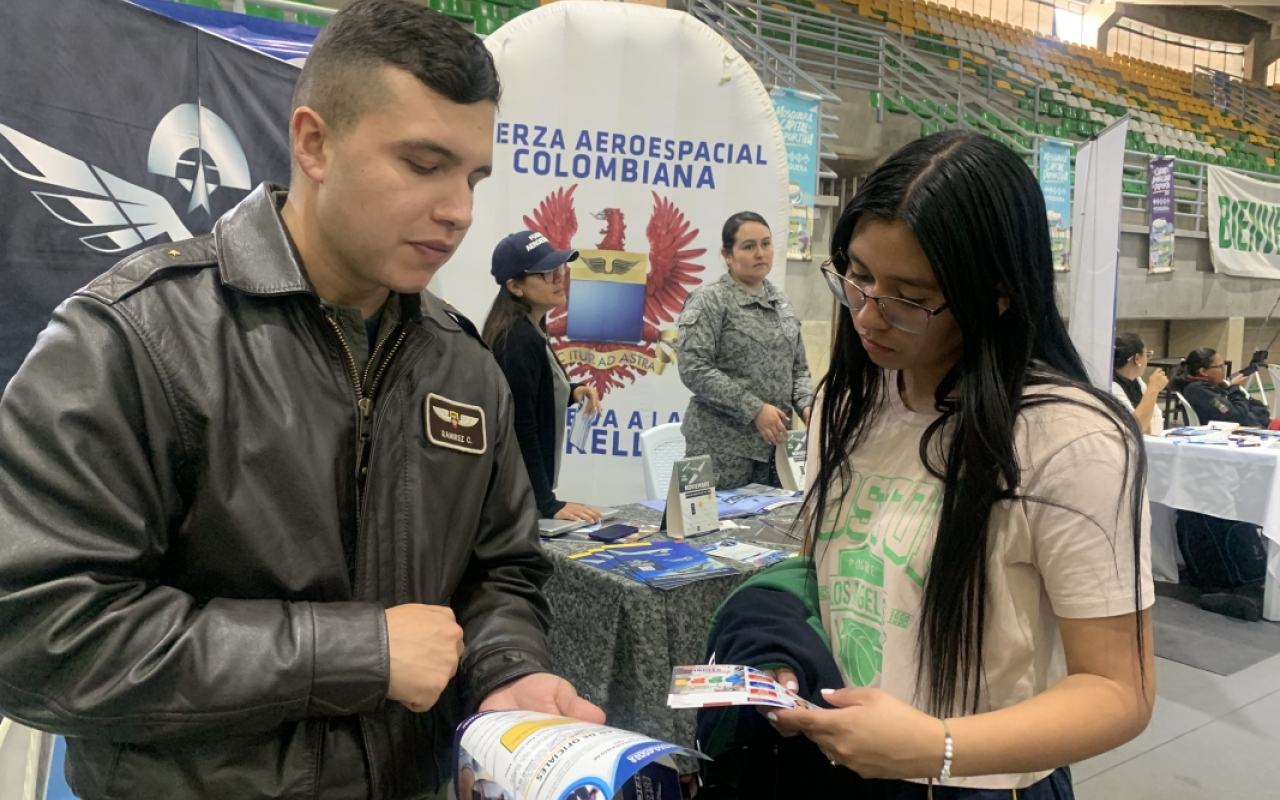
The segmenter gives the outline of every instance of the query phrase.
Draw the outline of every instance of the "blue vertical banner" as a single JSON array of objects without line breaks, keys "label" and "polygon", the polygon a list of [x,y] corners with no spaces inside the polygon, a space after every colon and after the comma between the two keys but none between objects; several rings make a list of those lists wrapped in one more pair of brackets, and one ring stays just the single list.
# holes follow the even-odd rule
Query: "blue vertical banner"
[{"label": "blue vertical banner", "polygon": [[797,260],[811,260],[813,206],[816,193],[819,156],[821,101],[789,89],[777,88],[770,92],[785,144],[788,157],[790,212],[787,245],[787,258]]},{"label": "blue vertical banner", "polygon": [[1172,272],[1174,268],[1175,219],[1174,204],[1174,158],[1169,156],[1152,157],[1149,166],[1148,189],[1148,204],[1150,219],[1150,235],[1148,272],[1152,274]]},{"label": "blue vertical banner", "polygon": [[813,207],[819,162],[820,115],[821,101],[788,89],[777,88],[772,91],[771,95],[786,147],[788,159],[791,202],[792,206]]},{"label": "blue vertical banner", "polygon": [[1072,149],[1069,143],[1042,139],[1039,157],[1039,180],[1046,204],[1054,267],[1055,271],[1068,271],[1071,230],[1071,157]]}]

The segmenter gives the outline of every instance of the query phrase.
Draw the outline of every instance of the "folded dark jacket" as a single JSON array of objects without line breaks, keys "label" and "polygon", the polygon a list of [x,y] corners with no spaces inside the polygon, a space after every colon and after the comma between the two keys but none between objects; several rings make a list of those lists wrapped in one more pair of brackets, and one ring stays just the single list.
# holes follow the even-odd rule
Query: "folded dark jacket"
[{"label": "folded dark jacket", "polygon": [[[817,583],[810,559],[794,557],[750,578],[724,602],[713,617],[707,649],[707,662],[750,666],[762,669],[787,668],[796,675],[799,695],[819,706],[829,707],[820,694],[821,688],[842,688],[844,683],[818,612]],[[699,710],[697,732],[700,750],[715,759],[704,767],[703,781],[711,797],[735,797],[744,800],[825,796],[859,798],[862,778],[847,769],[833,767],[813,742],[803,736],[783,738],[755,707],[730,707]]]}]

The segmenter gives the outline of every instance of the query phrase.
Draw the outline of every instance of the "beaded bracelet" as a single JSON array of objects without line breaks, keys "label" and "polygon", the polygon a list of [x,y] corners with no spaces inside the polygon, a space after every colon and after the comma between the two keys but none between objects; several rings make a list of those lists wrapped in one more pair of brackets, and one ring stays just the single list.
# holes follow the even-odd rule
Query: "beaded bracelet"
[{"label": "beaded bracelet", "polygon": [[939,783],[944,783],[950,780],[953,757],[953,740],[947,722],[944,718],[942,721],[945,736],[944,743],[944,759],[942,769],[939,778]]}]

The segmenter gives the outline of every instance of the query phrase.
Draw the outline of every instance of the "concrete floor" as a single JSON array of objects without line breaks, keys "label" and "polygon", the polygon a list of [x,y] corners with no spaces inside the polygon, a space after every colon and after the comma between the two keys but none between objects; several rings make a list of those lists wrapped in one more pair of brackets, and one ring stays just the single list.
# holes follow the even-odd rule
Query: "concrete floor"
[{"label": "concrete floor", "polygon": [[1226,800],[1230,798],[1280,798],[1280,656],[1275,656],[1226,678],[1163,659],[1157,659],[1158,700],[1150,726],[1142,735],[1120,749],[1072,767],[1077,800]]}]

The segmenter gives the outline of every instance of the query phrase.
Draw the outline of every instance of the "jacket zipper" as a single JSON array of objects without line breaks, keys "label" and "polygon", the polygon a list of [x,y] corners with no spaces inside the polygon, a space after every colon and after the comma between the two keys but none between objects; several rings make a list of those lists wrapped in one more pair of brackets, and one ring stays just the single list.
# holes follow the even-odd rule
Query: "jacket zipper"
[{"label": "jacket zipper", "polygon": [[[407,335],[406,329],[401,324],[395,341],[386,357],[378,364],[371,383],[369,379],[369,371],[378,360],[383,346],[391,335],[382,338],[374,348],[362,376],[357,373],[353,353],[339,325],[326,313],[325,318],[336,335],[343,351],[344,360],[356,399],[359,441],[356,467],[357,495],[355,520],[356,530],[356,559],[359,564],[361,545],[361,524],[363,507],[367,490],[367,463],[371,447],[371,416],[377,389],[386,370]],[[360,721],[361,737],[368,758],[371,791],[377,793],[381,784],[381,777],[372,757],[371,735],[369,729],[370,721],[362,717]],[[358,593],[358,583],[352,589]],[[360,577],[357,569],[357,583]]]},{"label": "jacket zipper", "polygon": [[[358,528],[363,508],[367,462],[371,440],[371,417],[377,389],[386,370],[407,335],[407,331],[401,326],[397,334],[390,334],[382,338],[376,345],[371,354],[362,377],[356,370],[354,357],[349,344],[336,321],[326,314],[326,319],[337,337],[343,351],[344,361],[356,398],[359,448],[356,469],[356,478],[359,489],[357,497],[356,522]],[[383,347],[395,335],[396,339],[386,357],[378,363]],[[370,382],[370,371],[376,363],[377,367]]]},{"label": "jacket zipper", "polygon": [[[400,348],[407,335],[407,330],[401,326],[397,333],[388,335],[377,344],[366,367],[363,384],[367,387],[358,403],[362,418],[360,426],[361,436],[360,458],[357,477],[359,490],[359,495],[357,507],[358,512],[364,508],[368,490],[368,467],[372,452],[372,421],[371,417],[374,401],[383,376]],[[395,340],[385,357],[378,361],[380,350],[394,334]],[[370,370],[376,362],[377,366],[370,381]]]}]

